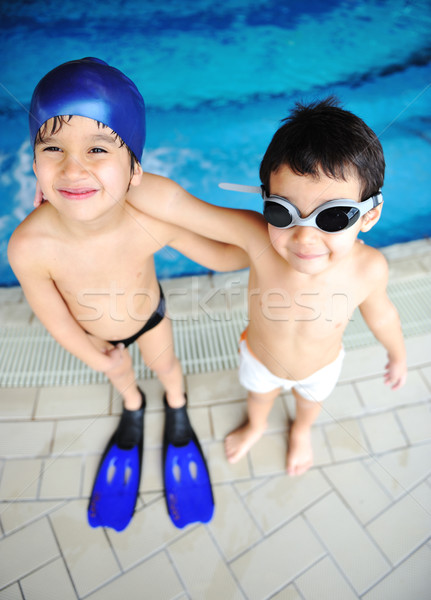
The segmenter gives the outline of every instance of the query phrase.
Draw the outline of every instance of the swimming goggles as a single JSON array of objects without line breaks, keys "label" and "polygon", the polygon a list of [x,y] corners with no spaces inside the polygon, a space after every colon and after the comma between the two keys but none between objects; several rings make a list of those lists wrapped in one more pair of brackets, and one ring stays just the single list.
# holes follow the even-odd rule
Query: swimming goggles
[{"label": "swimming goggles", "polygon": [[261,194],[264,201],[263,216],[270,225],[280,229],[286,229],[296,226],[303,226],[314,227],[326,233],[338,233],[351,227],[363,215],[383,202],[383,198],[380,192],[361,202],[357,202],[347,199],[338,199],[325,202],[305,218],[301,218],[299,209],[286,199],[276,195],[267,196],[264,187],[222,183],[218,186],[227,190]]}]

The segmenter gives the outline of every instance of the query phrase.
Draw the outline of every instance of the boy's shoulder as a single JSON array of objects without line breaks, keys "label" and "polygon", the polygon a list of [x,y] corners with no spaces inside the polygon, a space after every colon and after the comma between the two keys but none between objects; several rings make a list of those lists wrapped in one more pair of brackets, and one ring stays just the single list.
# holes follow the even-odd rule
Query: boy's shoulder
[{"label": "boy's shoulder", "polygon": [[385,257],[381,251],[374,247],[368,245],[357,239],[356,246],[356,262],[358,270],[361,275],[366,276],[369,281],[386,281],[388,274],[388,264]]},{"label": "boy's shoulder", "polygon": [[138,186],[130,188],[129,193],[137,192],[140,195],[156,196],[161,194],[166,195],[174,194],[181,187],[176,182],[164,176],[143,171],[141,182]]},{"label": "boy's shoulder", "polygon": [[17,227],[14,231],[8,243],[8,258],[12,267],[22,264],[26,264],[39,262],[43,250],[49,242],[51,237],[50,233],[54,231],[53,225],[54,219],[54,213],[49,203],[43,203],[42,205],[30,213]]}]

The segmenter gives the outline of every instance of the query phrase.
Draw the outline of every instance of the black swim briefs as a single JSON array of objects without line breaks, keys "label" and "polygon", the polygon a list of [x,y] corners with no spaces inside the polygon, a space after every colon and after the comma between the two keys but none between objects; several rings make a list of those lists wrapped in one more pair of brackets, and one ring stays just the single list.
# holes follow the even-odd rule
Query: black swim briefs
[{"label": "black swim briefs", "polygon": [[126,339],[113,341],[107,340],[111,345],[124,344],[125,347],[127,347],[135,341],[142,335],[157,326],[165,316],[166,306],[165,298],[161,287],[159,282],[160,296],[159,303],[157,307],[143,327],[135,334]]}]

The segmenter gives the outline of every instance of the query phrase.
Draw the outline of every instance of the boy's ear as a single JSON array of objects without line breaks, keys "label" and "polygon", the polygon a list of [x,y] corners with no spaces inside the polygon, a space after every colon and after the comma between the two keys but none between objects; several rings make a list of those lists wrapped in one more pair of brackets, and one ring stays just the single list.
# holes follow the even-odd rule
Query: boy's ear
[{"label": "boy's ear", "polygon": [[130,181],[130,185],[134,186],[138,186],[141,182],[143,174],[143,171],[141,166],[139,162],[135,161],[133,173]]},{"label": "boy's ear", "polygon": [[367,232],[379,221],[381,214],[383,203],[378,206],[372,209],[364,215],[360,231],[363,232]]}]

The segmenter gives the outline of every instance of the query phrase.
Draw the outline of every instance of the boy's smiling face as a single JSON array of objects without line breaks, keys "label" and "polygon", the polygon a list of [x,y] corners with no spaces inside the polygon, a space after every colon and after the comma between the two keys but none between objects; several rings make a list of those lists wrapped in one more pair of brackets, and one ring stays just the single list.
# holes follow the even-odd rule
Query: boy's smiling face
[{"label": "boy's smiling face", "polygon": [[[353,248],[359,231],[368,231],[378,220],[381,210],[380,206],[365,215],[349,228],[339,233],[333,234],[326,233],[314,227],[306,226],[295,226],[288,229],[280,229],[268,224],[269,235],[272,245],[279,255],[283,258],[298,272],[310,275],[318,275],[347,256]],[[297,207],[303,218],[309,215],[320,206],[329,200],[348,199],[359,202],[361,197],[361,190],[359,180],[353,175],[346,178],[346,180],[329,178],[322,171],[318,178],[307,175],[297,175],[285,164],[270,176],[270,193],[285,198]]]},{"label": "boy's smiling face", "polygon": [[52,123],[48,122],[47,133],[42,142],[36,143],[35,150],[34,171],[38,179],[45,198],[66,218],[85,222],[96,220],[106,214],[113,208],[123,204],[129,185],[136,185],[140,180],[141,170],[138,164],[130,175],[130,156],[126,147],[121,145],[112,130],[106,127],[99,127],[96,121],[85,117],[74,116],[55,133],[49,134]]}]

